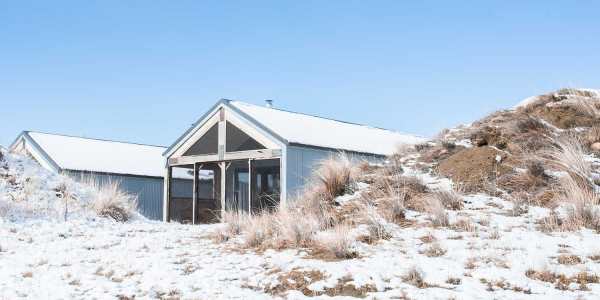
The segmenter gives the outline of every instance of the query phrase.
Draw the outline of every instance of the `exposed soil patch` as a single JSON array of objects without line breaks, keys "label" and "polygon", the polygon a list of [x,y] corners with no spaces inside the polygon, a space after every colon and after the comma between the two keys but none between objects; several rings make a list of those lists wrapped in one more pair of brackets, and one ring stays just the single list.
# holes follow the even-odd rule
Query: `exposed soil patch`
[{"label": "exposed soil patch", "polygon": [[[493,190],[491,184],[495,183],[497,178],[513,171],[512,167],[508,165],[506,154],[491,147],[486,146],[467,149],[461,151],[451,156],[439,164],[438,171],[440,174],[450,178],[461,185],[465,192],[480,192]],[[497,157],[501,158],[500,162],[497,161]]]}]

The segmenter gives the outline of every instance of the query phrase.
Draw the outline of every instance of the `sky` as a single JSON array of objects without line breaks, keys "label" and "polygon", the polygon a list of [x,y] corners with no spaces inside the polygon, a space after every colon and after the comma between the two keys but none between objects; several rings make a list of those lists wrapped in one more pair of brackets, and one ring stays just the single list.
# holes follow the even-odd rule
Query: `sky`
[{"label": "sky", "polygon": [[23,129],[168,146],[220,98],[235,99],[263,105],[264,99],[274,99],[276,107],[427,136],[433,136],[442,129],[470,122],[498,109],[511,107],[524,98],[566,87],[600,88],[600,32],[600,1],[132,1],[0,1],[0,145],[8,146]]}]

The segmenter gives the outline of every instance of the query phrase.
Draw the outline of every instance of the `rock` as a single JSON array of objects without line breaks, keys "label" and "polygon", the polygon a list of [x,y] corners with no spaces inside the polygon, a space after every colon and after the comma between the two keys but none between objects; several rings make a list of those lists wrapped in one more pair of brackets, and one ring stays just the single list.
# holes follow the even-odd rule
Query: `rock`
[{"label": "rock", "polygon": [[596,142],[592,144],[591,144],[590,148],[595,152],[600,152],[600,142]]}]

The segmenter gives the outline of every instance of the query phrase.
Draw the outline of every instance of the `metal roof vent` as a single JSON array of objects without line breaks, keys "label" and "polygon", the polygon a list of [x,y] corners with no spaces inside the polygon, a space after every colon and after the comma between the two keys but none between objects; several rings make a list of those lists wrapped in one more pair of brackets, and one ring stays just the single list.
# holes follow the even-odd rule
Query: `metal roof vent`
[{"label": "metal roof vent", "polygon": [[273,108],[273,106],[274,100],[265,100],[266,104],[266,107],[269,108]]}]

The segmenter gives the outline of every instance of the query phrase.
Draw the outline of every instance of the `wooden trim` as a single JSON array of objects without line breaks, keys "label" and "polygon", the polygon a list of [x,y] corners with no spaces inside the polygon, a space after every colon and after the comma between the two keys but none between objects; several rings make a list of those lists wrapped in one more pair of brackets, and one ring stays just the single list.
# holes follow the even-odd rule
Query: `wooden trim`
[{"label": "wooden trim", "polygon": [[208,155],[188,156],[176,158],[170,158],[168,162],[169,166],[191,165],[195,163],[209,162],[228,161],[235,160],[258,159],[266,159],[281,158],[282,154],[282,151],[278,149],[263,149],[259,150],[252,150],[248,151],[232,152],[224,153],[222,158],[217,155]]}]

